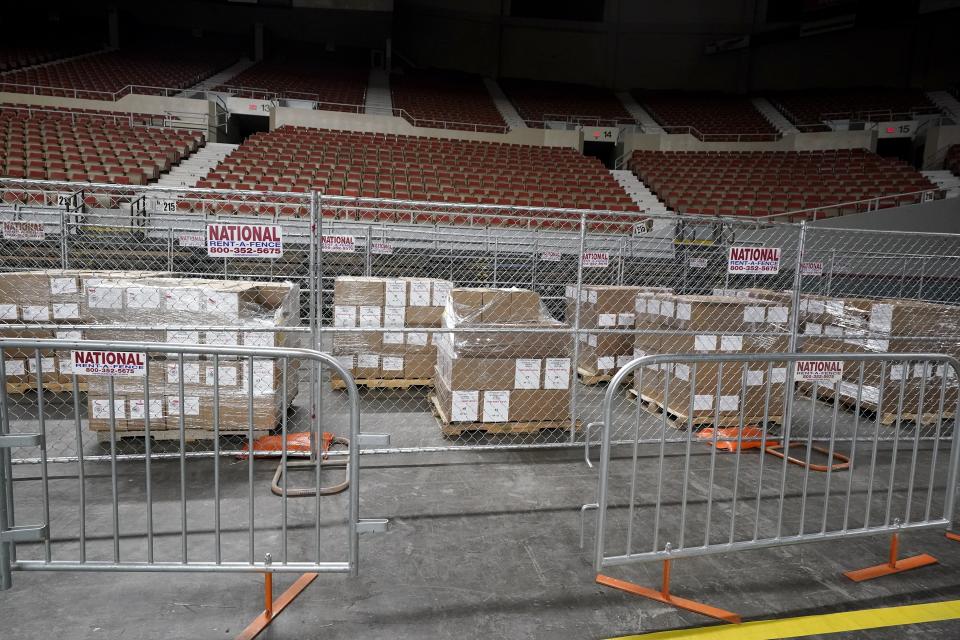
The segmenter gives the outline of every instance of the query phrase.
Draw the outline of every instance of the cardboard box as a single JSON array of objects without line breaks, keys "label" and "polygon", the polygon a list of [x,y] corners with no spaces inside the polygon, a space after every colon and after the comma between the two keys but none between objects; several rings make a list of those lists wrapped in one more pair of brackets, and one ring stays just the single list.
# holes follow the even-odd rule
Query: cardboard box
[{"label": "cardboard box", "polygon": [[404,368],[403,377],[406,379],[433,379],[437,363],[437,358],[436,354],[411,354],[404,357]]},{"label": "cardboard box", "polygon": [[382,307],[385,303],[385,286],[383,278],[348,276],[339,276],[335,279],[334,288],[334,296],[335,304],[358,306],[363,305],[378,306]]}]

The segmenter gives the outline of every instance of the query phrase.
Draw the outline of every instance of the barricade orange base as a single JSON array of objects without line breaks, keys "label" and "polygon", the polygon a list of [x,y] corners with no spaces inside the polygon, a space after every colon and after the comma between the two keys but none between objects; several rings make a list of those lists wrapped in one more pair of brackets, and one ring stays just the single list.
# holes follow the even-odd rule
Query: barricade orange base
[{"label": "barricade orange base", "polygon": [[272,580],[273,574],[267,571],[264,575],[265,609],[243,632],[236,636],[236,640],[251,640],[261,633],[278,615],[318,577],[318,573],[306,573],[300,576],[293,585],[289,588],[274,602],[273,597]]},{"label": "barricade orange base", "polygon": [[945,537],[950,540],[960,542],[960,534],[950,531],[945,532]]},{"label": "barricade orange base", "polygon": [[665,560],[663,570],[663,583],[660,591],[642,586],[630,582],[617,579],[601,574],[596,575],[597,583],[685,610],[733,624],[741,624],[741,618],[738,614],[702,603],[671,595],[669,590],[670,580],[670,560]]},{"label": "barricade orange base", "polygon": [[860,582],[898,573],[938,563],[937,559],[927,554],[922,554],[898,560],[899,534],[892,535],[888,562],[882,564],[861,569],[844,572],[844,576],[856,582]]},{"label": "barricade orange base", "polygon": [[[838,462],[827,465],[816,464],[812,462],[808,464],[805,460],[791,456],[785,454],[783,444],[777,443],[772,445],[768,445],[765,451],[769,454],[773,455],[782,459],[786,459],[789,463],[809,468],[810,470],[819,472],[847,470],[850,466],[850,458],[836,451],[832,452],[833,459]],[[828,456],[832,453],[827,449],[814,445],[811,450]],[[790,447],[806,447],[806,443],[799,441],[790,443]]]}]

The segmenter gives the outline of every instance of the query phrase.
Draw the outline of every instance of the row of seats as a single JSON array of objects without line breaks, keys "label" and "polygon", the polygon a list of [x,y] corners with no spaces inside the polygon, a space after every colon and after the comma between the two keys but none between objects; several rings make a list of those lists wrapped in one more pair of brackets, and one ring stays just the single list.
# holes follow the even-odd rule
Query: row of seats
[{"label": "row of seats", "polygon": [[779,137],[778,131],[771,125],[746,97],[704,94],[697,95],[661,94],[638,94],[636,98],[667,133],[690,133],[702,140],[717,141],[772,141]]},{"label": "row of seats", "polygon": [[939,110],[922,90],[906,89],[852,89],[848,90],[812,90],[775,93],[769,96],[771,102],[801,130],[806,132],[831,130],[822,121],[829,120],[863,119],[873,121],[886,121],[912,119],[915,114],[938,114]]},{"label": "row of seats", "polygon": [[390,82],[392,104],[397,113],[418,126],[501,133],[507,131],[507,126],[492,99],[487,88],[479,76],[430,73],[409,73],[404,75],[392,75]]},{"label": "row of seats", "polygon": [[536,82],[528,80],[502,79],[498,83],[529,127],[544,128],[544,121],[564,121],[584,124],[590,126],[616,126],[636,123],[634,119],[612,91],[584,85]]},{"label": "row of seats", "polygon": [[256,99],[269,99],[274,98],[307,100],[322,103],[321,108],[326,110],[354,112],[364,104],[369,71],[363,68],[352,66],[336,66],[323,62],[295,60],[265,61],[255,64],[216,88],[244,97]]},{"label": "row of seats", "polygon": [[4,72],[48,62],[71,55],[75,55],[82,50],[77,47],[62,46],[22,45],[7,43],[0,46],[0,72]]},{"label": "row of seats", "polygon": [[99,99],[105,99],[105,94],[116,94],[126,87],[136,85],[136,93],[162,95],[167,88],[180,89],[189,87],[232,63],[238,56],[224,49],[187,48],[173,47],[169,49],[152,48],[148,50],[113,51],[39,67],[15,71],[0,78],[0,91],[23,92],[25,86],[40,87],[36,92],[43,95]]},{"label": "row of seats", "polygon": [[[84,111],[25,109],[3,105],[0,109],[0,168],[2,175],[15,178],[44,179],[62,181],[85,181],[141,185],[153,180],[204,144],[203,133],[168,128],[131,124],[127,117]],[[22,196],[9,194],[5,197],[8,204],[26,201]]]},{"label": "row of seats", "polygon": [[870,209],[867,204],[838,207],[833,206],[873,198],[882,198],[877,205],[882,208],[921,201],[921,195],[894,196],[936,188],[931,182],[904,162],[882,157],[862,149],[805,152],[691,152],[635,151],[627,165],[670,208],[680,213],[718,215],[767,216],[807,208],[832,207],[817,217]]}]

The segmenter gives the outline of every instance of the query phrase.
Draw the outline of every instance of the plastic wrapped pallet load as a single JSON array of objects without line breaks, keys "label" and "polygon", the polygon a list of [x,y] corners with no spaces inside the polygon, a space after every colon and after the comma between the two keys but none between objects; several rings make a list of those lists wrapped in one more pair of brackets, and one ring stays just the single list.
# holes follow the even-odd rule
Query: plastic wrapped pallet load
[{"label": "plastic wrapped pallet load", "polygon": [[543,427],[565,427],[570,417],[569,409],[572,375],[570,355],[571,339],[569,326],[550,317],[536,293],[522,289],[457,288],[452,290],[443,314],[443,327],[452,330],[445,332],[437,350],[437,371],[434,398],[447,433],[459,433],[457,423],[489,431],[533,431]]}]

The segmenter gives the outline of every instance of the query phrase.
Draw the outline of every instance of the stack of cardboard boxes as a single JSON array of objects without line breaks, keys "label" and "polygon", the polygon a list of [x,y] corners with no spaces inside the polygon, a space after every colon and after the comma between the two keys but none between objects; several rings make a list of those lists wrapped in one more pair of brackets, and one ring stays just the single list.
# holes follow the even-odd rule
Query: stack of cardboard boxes
[{"label": "stack of cardboard boxes", "polygon": [[403,331],[403,329],[435,329],[440,328],[444,307],[453,283],[439,279],[359,277],[342,276],[335,279],[334,296],[334,328],[357,330],[334,332],[333,353],[357,380],[382,379],[428,380],[433,378],[436,361],[436,344],[439,334],[428,331]]},{"label": "stack of cardboard boxes", "polygon": [[488,289],[458,288],[452,290],[443,315],[443,326],[451,331],[444,333],[437,352],[435,396],[442,419],[446,424],[455,423],[491,424],[513,422],[558,422],[568,420],[572,377],[569,326],[553,319],[546,313],[537,294],[523,289]]},{"label": "stack of cardboard boxes", "polygon": [[[634,344],[634,357],[658,354],[704,354],[777,353],[786,351],[789,308],[779,302],[730,296],[690,296],[654,295],[637,298],[637,331]],[[723,417],[741,415],[762,418],[766,401],[766,388],[770,387],[770,402],[765,414],[769,416],[782,415],[786,366],[784,362],[766,363],[757,362],[737,363],[726,362],[694,365],[689,363],[649,365],[634,375],[634,387],[641,396],[662,406],[675,415],[703,417],[719,415]],[[643,329],[669,330],[673,333],[647,333]],[[664,392],[669,377],[669,394]]]},{"label": "stack of cardboard boxes", "polygon": [[[288,346],[293,336],[281,329],[299,324],[299,289],[289,282],[277,283],[171,278],[152,272],[86,271],[51,270],[0,274],[0,311],[7,312],[6,328],[0,327],[0,335],[6,337],[195,344],[265,347]],[[261,357],[250,363],[225,357],[220,358],[218,383],[221,399],[221,429],[228,430],[245,429],[248,421],[245,401],[251,380],[254,388],[254,421],[258,428],[271,428],[277,425],[282,404],[280,363]],[[149,371],[151,427],[156,430],[178,427],[180,414],[179,367],[176,358],[154,354]],[[212,429],[210,404],[213,396],[212,362],[187,354],[183,366],[183,415],[189,428]],[[144,377],[113,377],[115,396],[114,413],[118,430],[142,430],[144,423]],[[91,430],[109,429],[108,377],[77,376],[87,386]],[[42,350],[39,374],[43,383],[58,383],[72,389],[73,369],[70,352]],[[7,382],[37,383],[36,350],[5,350]],[[291,363],[288,373],[287,400],[291,401],[297,392],[297,363]]]}]

